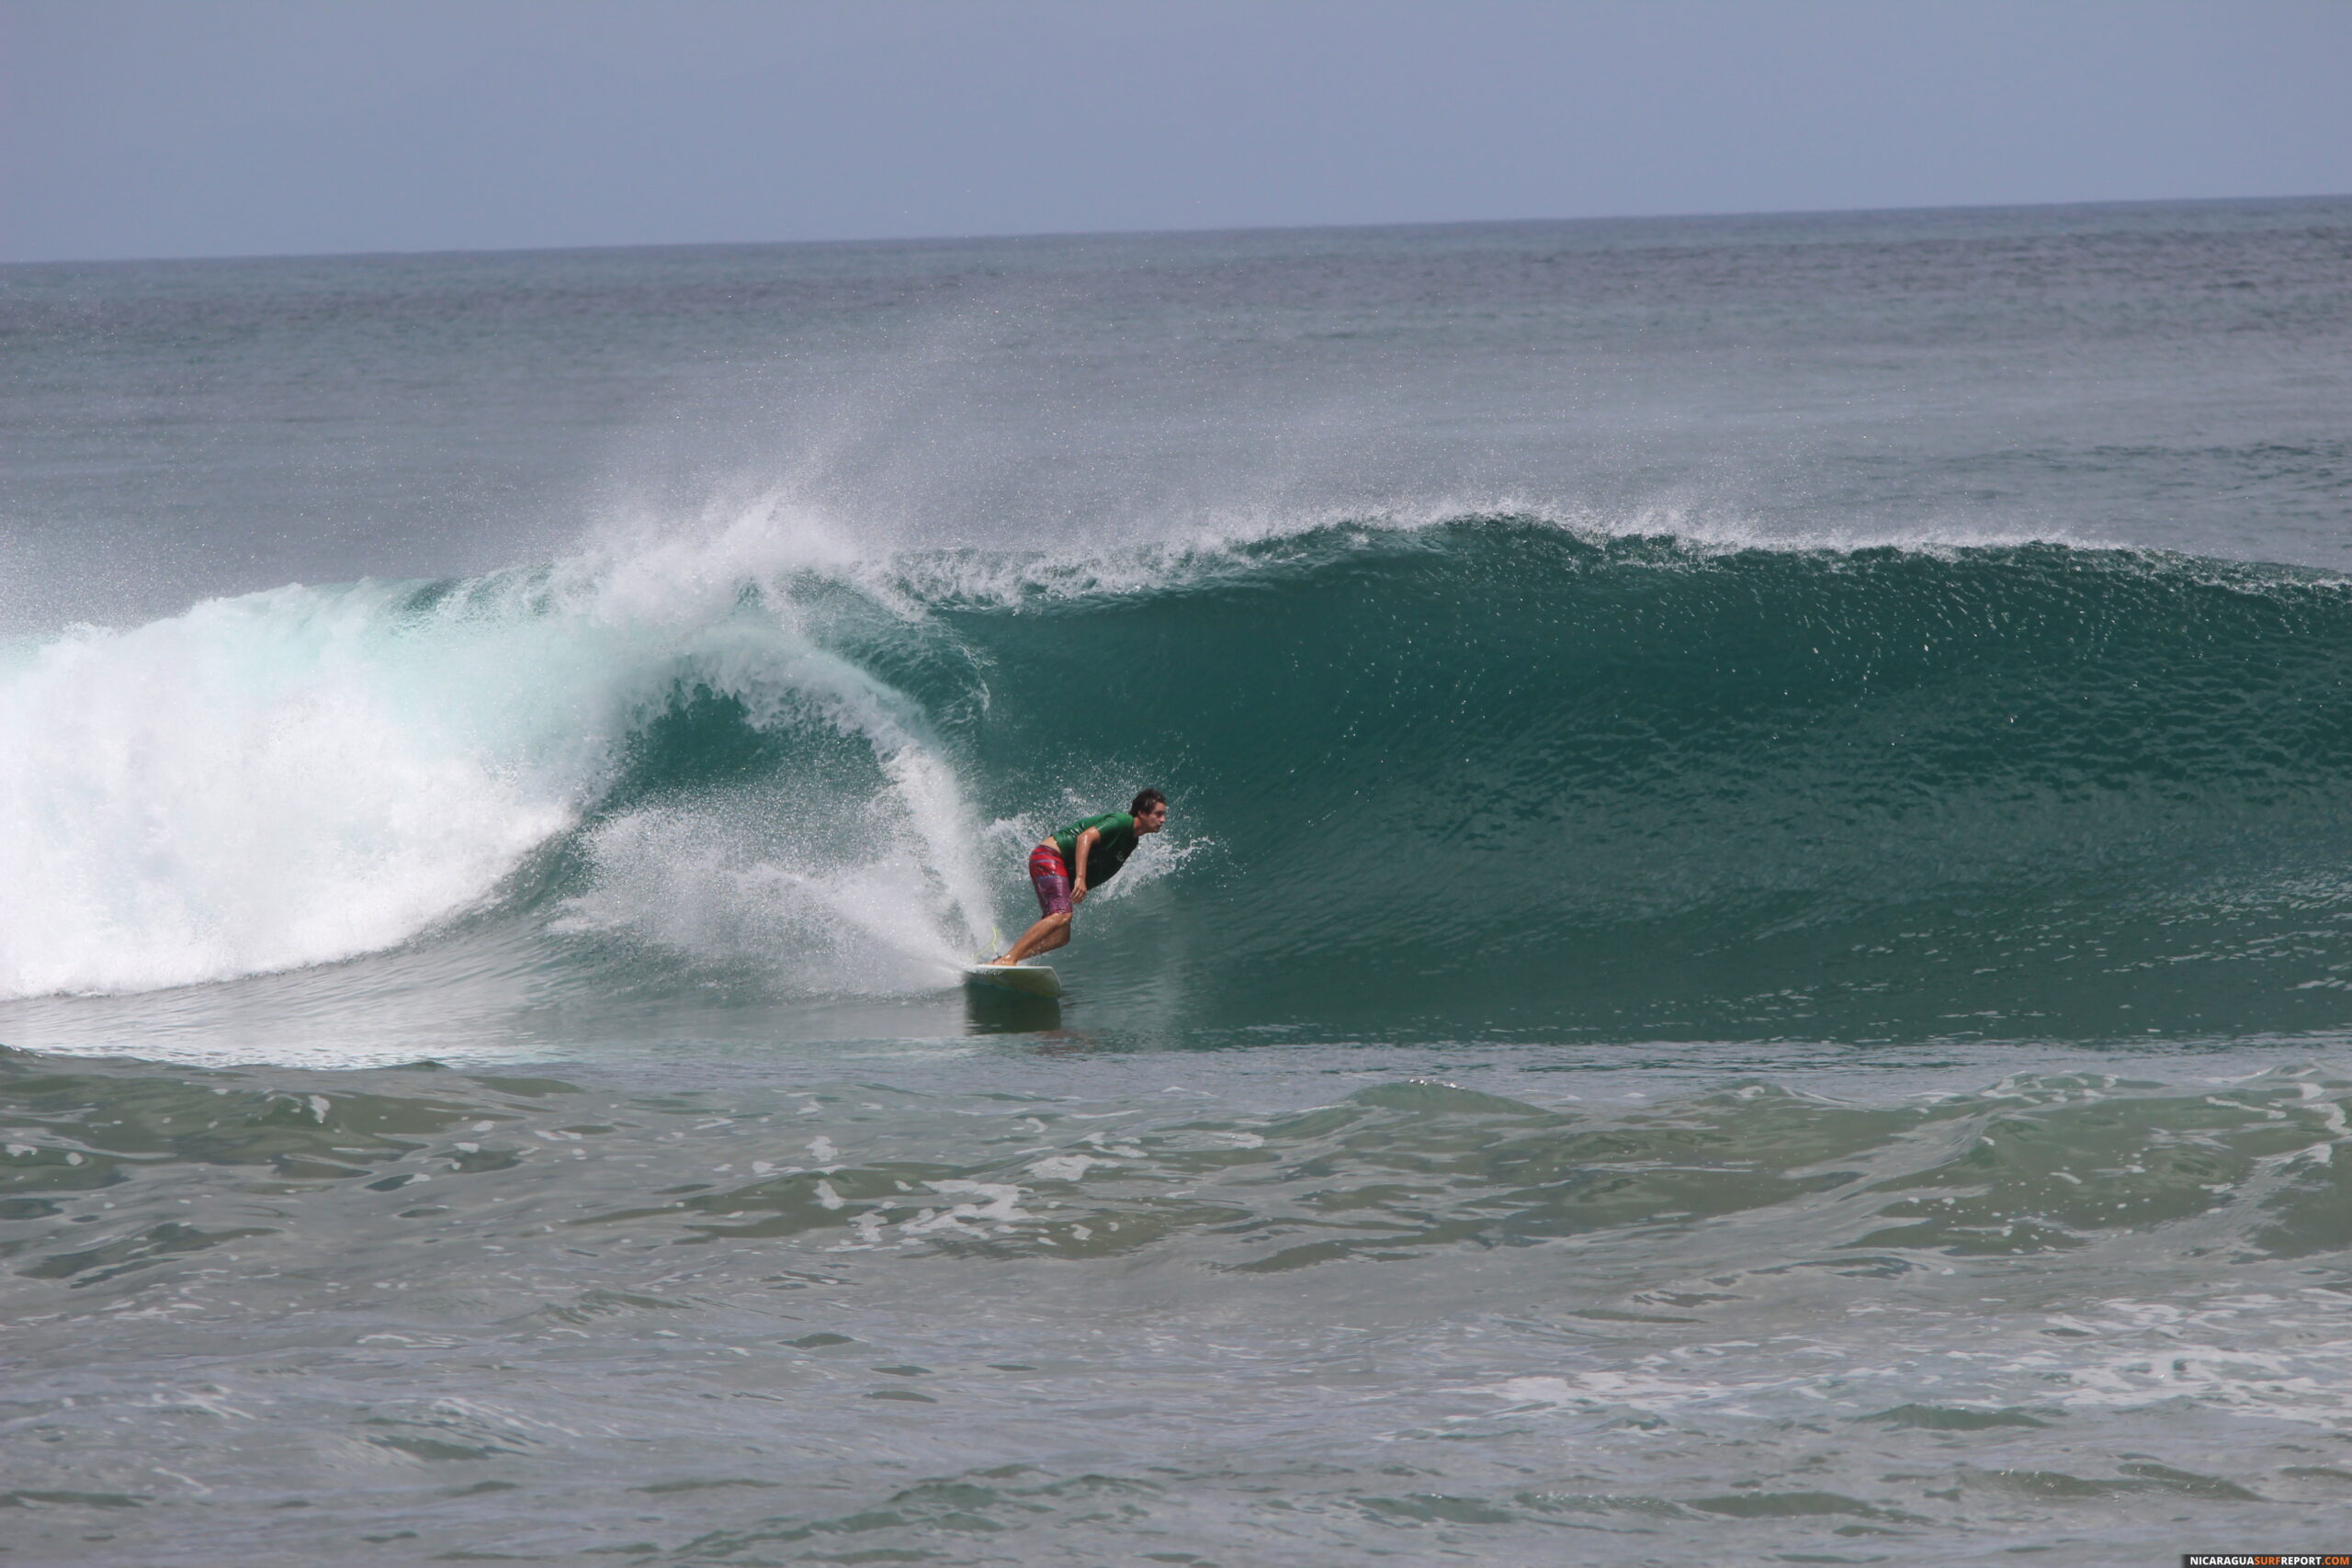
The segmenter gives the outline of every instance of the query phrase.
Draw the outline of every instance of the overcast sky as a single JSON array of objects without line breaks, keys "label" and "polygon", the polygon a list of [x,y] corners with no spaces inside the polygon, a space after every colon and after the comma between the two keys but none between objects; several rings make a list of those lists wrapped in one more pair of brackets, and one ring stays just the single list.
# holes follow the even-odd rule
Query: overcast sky
[{"label": "overcast sky", "polygon": [[2352,0],[0,0],[0,260],[797,240],[2352,193]]}]

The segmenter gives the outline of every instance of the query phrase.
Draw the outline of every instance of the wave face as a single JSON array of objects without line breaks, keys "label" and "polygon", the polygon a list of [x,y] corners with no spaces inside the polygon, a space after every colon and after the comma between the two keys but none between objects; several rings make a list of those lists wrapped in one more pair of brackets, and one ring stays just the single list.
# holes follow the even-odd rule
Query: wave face
[{"label": "wave face", "polygon": [[16,890],[0,931],[0,987],[17,996],[219,981],[499,931],[564,983],[598,990],[737,984],[795,994],[901,994],[938,987],[956,960],[1028,917],[1020,853],[1046,827],[1156,783],[1176,800],[1173,826],[1088,913],[1065,966],[1087,999],[1188,1024],[1630,1038],[2121,1036],[2334,1029],[2346,1008],[2352,599],[2341,579],[2294,570],[2055,545],[1775,549],[1607,533],[1503,515],[1412,526],[1333,525],[1243,542],[1086,559],[933,552],[865,562],[746,535],[457,583],[297,590],[214,604],[129,634],[84,633],[18,655],[0,693],[0,872]]},{"label": "wave face", "polygon": [[953,616],[1007,671],[977,747],[986,773],[1045,786],[1077,712],[1082,752],[1163,780],[1218,851],[1215,873],[1169,904],[1167,934],[1139,932],[1120,956],[1141,966],[1159,942],[1220,964],[1218,999],[1252,1012],[1439,1015],[1487,1024],[1669,1033],[2090,1033],[2328,1027],[2341,1018],[2351,604],[2340,581],[2278,569],[2043,544],[1929,550],[1729,550],[1494,518],[1398,533],[1339,528],[1241,551],[1183,590],[1017,597],[1017,609]]}]

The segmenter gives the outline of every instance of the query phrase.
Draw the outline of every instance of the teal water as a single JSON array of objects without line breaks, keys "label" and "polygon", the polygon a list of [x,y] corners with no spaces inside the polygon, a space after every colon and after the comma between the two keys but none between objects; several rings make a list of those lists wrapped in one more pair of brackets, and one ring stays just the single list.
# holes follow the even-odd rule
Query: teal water
[{"label": "teal water", "polygon": [[[416,1561],[1105,1562],[1979,1561],[2034,1549],[2120,1564],[2191,1549],[2329,1550],[2352,1475],[2346,1301],[2346,919],[2352,202],[2331,201],[917,244],[11,268],[2,271],[0,908],[0,1543],[9,1562]],[[1026,920],[1025,847],[1148,782],[1174,798],[1172,824],[1083,912],[1059,1008],[973,1006],[955,966]]]}]

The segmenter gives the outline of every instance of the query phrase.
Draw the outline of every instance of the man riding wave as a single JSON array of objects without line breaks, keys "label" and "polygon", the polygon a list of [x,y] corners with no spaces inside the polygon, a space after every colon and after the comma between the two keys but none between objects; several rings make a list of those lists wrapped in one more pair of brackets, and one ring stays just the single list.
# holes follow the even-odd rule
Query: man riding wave
[{"label": "man riding wave", "polygon": [[1091,888],[1109,881],[1134,852],[1141,836],[1159,832],[1167,821],[1168,803],[1160,790],[1148,787],[1135,796],[1127,813],[1112,812],[1082,819],[1037,844],[1029,857],[1029,873],[1043,915],[1006,953],[989,962],[993,965],[1011,965],[1067,944],[1076,905],[1083,902]]}]

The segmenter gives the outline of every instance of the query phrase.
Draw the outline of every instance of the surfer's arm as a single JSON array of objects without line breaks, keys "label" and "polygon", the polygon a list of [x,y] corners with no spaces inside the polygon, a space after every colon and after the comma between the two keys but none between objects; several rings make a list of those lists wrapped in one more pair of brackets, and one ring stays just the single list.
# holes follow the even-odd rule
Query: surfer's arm
[{"label": "surfer's arm", "polygon": [[1088,829],[1078,836],[1074,848],[1072,902],[1082,900],[1087,891],[1087,864],[1091,848],[1100,836],[1099,829]]}]

